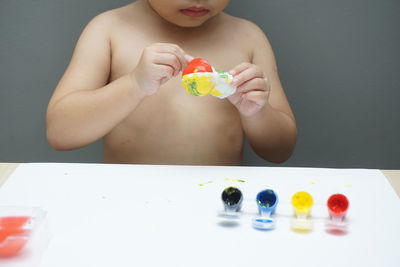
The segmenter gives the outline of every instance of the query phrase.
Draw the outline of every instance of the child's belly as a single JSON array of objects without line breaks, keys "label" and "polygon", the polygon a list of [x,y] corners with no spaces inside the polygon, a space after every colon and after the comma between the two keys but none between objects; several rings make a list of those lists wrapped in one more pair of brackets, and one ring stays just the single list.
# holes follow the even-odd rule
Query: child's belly
[{"label": "child's belly", "polygon": [[121,123],[109,134],[104,138],[104,158],[105,162],[120,163],[176,164],[227,165],[240,165],[242,158],[243,133],[238,112],[228,100],[221,100],[211,96],[198,97],[192,96],[185,92],[179,82],[180,78],[174,78],[162,87],[156,94],[145,99],[129,117]]}]

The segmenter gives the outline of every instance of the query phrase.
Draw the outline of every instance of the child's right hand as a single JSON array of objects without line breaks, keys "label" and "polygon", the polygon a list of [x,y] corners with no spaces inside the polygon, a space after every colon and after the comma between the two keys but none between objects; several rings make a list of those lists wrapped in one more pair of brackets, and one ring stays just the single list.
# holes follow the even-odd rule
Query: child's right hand
[{"label": "child's right hand", "polygon": [[173,77],[177,76],[184,68],[193,57],[186,54],[178,45],[165,43],[156,43],[146,47],[143,52],[139,61],[136,67],[131,74],[133,79],[135,79],[139,87],[139,90],[145,95],[151,95],[158,91],[161,85],[163,84]]}]

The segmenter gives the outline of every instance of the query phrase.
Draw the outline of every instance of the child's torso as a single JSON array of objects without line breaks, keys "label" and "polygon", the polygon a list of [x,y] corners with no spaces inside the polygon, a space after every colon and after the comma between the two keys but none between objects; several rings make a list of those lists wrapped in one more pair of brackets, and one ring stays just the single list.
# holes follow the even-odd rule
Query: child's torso
[{"label": "child's torso", "polygon": [[[113,129],[104,139],[104,160],[107,162],[122,163],[185,164],[223,165],[241,165],[243,134],[239,114],[235,107],[226,99],[222,100],[211,96],[198,97],[189,95],[183,88],[181,84],[181,76],[179,75],[163,85],[157,93],[144,99],[134,111],[122,122]],[[143,48],[153,43],[175,43],[190,55],[207,59],[216,69],[228,70],[240,63],[250,60],[248,49],[243,46],[243,42],[234,41],[238,37],[233,29],[223,26],[209,34],[198,34],[191,37],[178,34],[165,33],[155,26],[147,25],[142,22],[140,26],[121,22],[111,36],[112,60],[110,82],[133,70],[140,58]]]}]

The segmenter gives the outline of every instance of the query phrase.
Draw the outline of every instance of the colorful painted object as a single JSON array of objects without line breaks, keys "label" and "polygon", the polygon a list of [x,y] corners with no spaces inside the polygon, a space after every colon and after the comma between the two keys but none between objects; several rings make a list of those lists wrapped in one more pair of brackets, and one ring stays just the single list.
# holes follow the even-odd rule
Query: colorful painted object
[{"label": "colorful painted object", "polygon": [[184,69],[182,74],[183,76],[192,73],[202,72],[204,73],[208,72],[212,72],[212,66],[204,59],[200,58],[196,58],[189,62],[185,69]]},{"label": "colorful painted object", "polygon": [[275,221],[272,217],[276,210],[276,207],[278,203],[278,197],[276,193],[271,189],[267,189],[258,193],[256,199],[257,204],[259,212],[259,216],[254,217],[252,221],[253,227],[260,230],[271,230],[275,228]]},{"label": "colorful painted object", "polygon": [[228,187],[223,190],[221,197],[224,207],[224,212],[219,215],[223,215],[222,216],[234,217],[238,216],[238,212],[240,211],[243,199],[243,195],[241,191],[238,188],[234,187]]},{"label": "colorful painted object", "polygon": [[222,71],[217,71],[204,59],[200,58],[196,58],[189,62],[182,74],[182,84],[186,91],[190,94],[196,96],[202,96],[210,94],[214,96],[222,99],[227,97],[231,95],[236,91],[235,87],[231,85],[233,78],[228,72]]},{"label": "colorful painted object", "polygon": [[313,203],[313,199],[311,195],[309,193],[305,192],[298,192],[292,196],[292,204],[294,211],[295,216],[296,216],[291,222],[291,226],[292,230],[300,232],[307,232],[312,230],[313,228],[313,221],[307,216],[310,216]]}]

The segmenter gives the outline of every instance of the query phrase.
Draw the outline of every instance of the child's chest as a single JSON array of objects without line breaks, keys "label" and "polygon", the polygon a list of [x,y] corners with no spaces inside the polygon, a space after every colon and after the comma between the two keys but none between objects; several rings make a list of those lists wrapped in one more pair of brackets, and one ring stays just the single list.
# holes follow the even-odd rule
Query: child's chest
[{"label": "child's chest", "polygon": [[[191,127],[197,128],[206,129],[214,125],[223,125],[227,122],[239,129],[240,125],[238,114],[233,105],[227,100],[222,100],[212,96],[198,97],[190,95],[185,91],[181,84],[181,77],[178,75],[162,85],[157,93],[145,99],[135,111],[124,122],[126,128],[138,128],[143,129],[147,127],[150,119],[153,126],[166,131],[179,128],[182,125],[188,125],[196,118],[196,124]],[[121,76],[132,71],[136,66],[145,47],[154,43],[173,43],[178,45],[188,54],[194,57],[200,57],[207,60],[218,70],[223,70],[228,71],[243,62],[249,62],[251,57],[250,51],[248,47],[237,40],[230,40],[228,36],[204,36],[201,38],[169,38],[153,34],[147,34],[143,32],[139,32],[131,33],[127,31],[123,34],[119,34],[112,41],[112,64],[111,81],[116,79]]]}]

